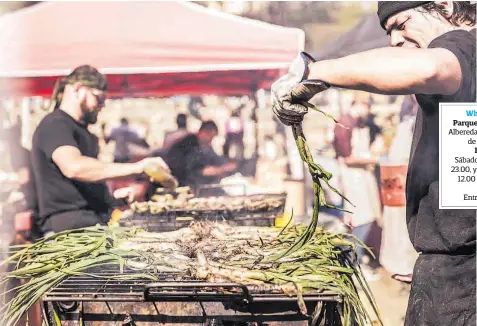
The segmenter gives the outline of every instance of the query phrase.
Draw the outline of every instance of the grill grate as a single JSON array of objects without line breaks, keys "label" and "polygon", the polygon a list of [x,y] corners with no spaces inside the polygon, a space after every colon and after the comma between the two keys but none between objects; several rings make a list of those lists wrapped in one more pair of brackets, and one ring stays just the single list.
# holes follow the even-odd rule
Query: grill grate
[{"label": "grill grate", "polygon": [[[280,287],[273,285],[251,285],[245,286],[232,283],[223,283],[205,282],[180,273],[161,273],[151,272],[150,274],[156,277],[157,282],[147,278],[111,279],[120,273],[119,267],[104,267],[100,270],[96,269],[89,270],[87,275],[71,276],[62,281],[59,285],[49,290],[43,297],[43,301],[99,301],[122,302],[140,302],[147,301],[151,302],[172,301],[180,302],[193,301],[199,301],[220,302],[230,300],[244,301],[245,303],[258,302],[271,302],[296,301],[296,296],[284,294]],[[303,294],[305,300],[341,302],[340,294],[329,292],[317,291]],[[138,273],[126,268],[121,275],[126,276]],[[92,276],[93,274],[100,277]]]},{"label": "grill grate", "polygon": [[232,226],[262,226],[266,227],[274,225],[274,218],[280,217],[283,213],[286,199],[286,194],[268,194],[266,195],[259,195],[249,196],[252,198],[255,196],[262,198],[275,198],[280,200],[282,204],[280,206],[271,208],[264,210],[253,211],[245,208],[240,210],[216,209],[173,209],[161,214],[141,213],[134,213],[120,220],[120,225],[124,227],[138,227],[151,232],[164,232],[176,230],[190,225],[192,221],[204,221],[221,222],[225,221]]},{"label": "grill grate", "polygon": [[[219,325],[249,325],[248,322],[278,322],[287,325],[306,325],[298,321],[307,321],[307,317],[299,313],[296,296],[284,294],[280,287],[271,285],[260,286],[256,285],[243,286],[238,284],[205,282],[180,273],[150,273],[157,278],[156,282],[146,278],[133,278],[126,280],[103,279],[91,276],[94,274],[105,277],[112,277],[119,274],[118,266],[110,266],[90,270],[88,275],[71,276],[64,280],[57,286],[49,290],[42,298],[43,315],[46,316],[48,326],[54,325],[52,320],[53,310],[67,323],[62,325],[79,325],[77,320],[90,321],[100,321],[104,325],[118,325],[112,322],[131,320],[135,323],[123,325],[136,325],[140,323],[195,324],[209,325],[215,323]],[[321,305],[329,307],[329,311],[335,312],[338,303],[342,302],[342,297],[336,293],[315,291],[303,294],[308,311],[311,312]],[[125,268],[122,275],[132,275],[133,271]],[[335,319],[330,315],[325,320]],[[342,325],[331,323],[326,325]]]}]

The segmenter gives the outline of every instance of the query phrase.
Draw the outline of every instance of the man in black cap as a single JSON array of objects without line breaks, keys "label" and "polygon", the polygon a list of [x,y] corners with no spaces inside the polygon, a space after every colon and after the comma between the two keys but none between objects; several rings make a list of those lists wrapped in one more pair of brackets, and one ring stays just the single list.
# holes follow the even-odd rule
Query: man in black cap
[{"label": "man in black cap", "polygon": [[427,2],[388,1],[378,3],[378,15],[382,26],[390,37],[390,47],[372,50],[337,59],[318,62],[305,53],[301,53],[291,66],[288,74],[276,81],[272,87],[272,103],[274,111],[282,122],[288,125],[299,124],[308,110],[301,103],[332,86],[384,94],[415,94],[420,107],[417,118],[407,181],[407,223],[411,242],[420,255],[415,266],[405,326],[433,326],[476,325],[475,275],[476,271],[476,210],[439,210],[439,117],[438,110],[440,102],[476,102],[476,59],[475,4],[468,1]]},{"label": "man in black cap", "polygon": [[[33,136],[32,147],[32,163],[38,198],[40,226],[45,234],[70,229],[92,226],[98,223],[103,224],[109,220],[112,199],[104,180],[142,174],[148,164],[157,164],[168,171],[168,165],[159,157],[145,159],[136,163],[105,163],[97,159],[99,151],[98,138],[87,130],[88,125],[96,123],[98,115],[105,103],[107,86],[106,78],[93,67],[86,65],[75,68],[71,74],[58,80],[52,98],[54,110],[41,121]],[[125,191],[119,191],[119,196],[128,195]]]}]

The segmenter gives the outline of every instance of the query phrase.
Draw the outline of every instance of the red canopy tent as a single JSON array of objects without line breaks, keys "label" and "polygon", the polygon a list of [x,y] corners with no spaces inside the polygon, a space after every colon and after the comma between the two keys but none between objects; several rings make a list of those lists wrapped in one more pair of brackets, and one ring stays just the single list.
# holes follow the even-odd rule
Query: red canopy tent
[{"label": "red canopy tent", "polygon": [[66,75],[75,67],[82,64],[92,64],[108,76],[111,97],[156,97],[182,94],[197,95],[211,93],[219,95],[242,95],[261,88],[268,88],[304,46],[304,34],[302,30],[277,26],[211,10],[190,2],[46,2],[0,17],[0,96],[50,96],[56,77]]}]

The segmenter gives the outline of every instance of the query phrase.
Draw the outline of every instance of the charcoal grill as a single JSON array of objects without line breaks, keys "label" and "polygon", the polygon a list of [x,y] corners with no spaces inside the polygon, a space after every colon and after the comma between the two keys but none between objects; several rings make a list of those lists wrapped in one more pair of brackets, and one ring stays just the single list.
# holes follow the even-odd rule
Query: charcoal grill
[{"label": "charcoal grill", "polygon": [[[145,278],[140,278],[125,280],[113,280],[85,275],[68,277],[57,286],[49,290],[42,298],[42,310],[47,326],[53,326],[55,312],[59,317],[64,325],[82,325],[80,321],[86,325],[131,325],[156,325],[160,323],[180,325],[309,325],[342,326],[337,313],[342,297],[337,293],[321,291],[304,293],[304,299],[309,312],[315,311],[315,317],[308,317],[300,313],[295,295],[286,295],[278,286],[241,285],[232,283],[222,283],[204,282],[178,273],[151,273],[158,279],[154,282]],[[118,267],[109,267],[98,271],[90,271],[97,275],[108,277],[119,274]],[[327,313],[321,316],[317,313],[324,304],[327,308]],[[131,275],[132,271],[124,270],[123,275]]]},{"label": "charcoal grill", "polygon": [[[227,221],[228,225],[239,226],[260,226],[265,227],[274,225],[274,219],[281,216],[284,211],[286,197],[286,193],[278,194],[261,194],[246,196],[250,198],[259,197],[270,199],[277,199],[282,203],[280,206],[264,210],[252,211],[245,208],[239,210],[221,209],[172,209],[160,214],[142,213],[132,213],[120,220],[120,225],[126,227],[138,227],[151,232],[162,232],[173,231],[183,227],[188,227],[192,221],[215,221],[220,222]],[[217,185],[211,185],[206,188],[217,187]]]}]

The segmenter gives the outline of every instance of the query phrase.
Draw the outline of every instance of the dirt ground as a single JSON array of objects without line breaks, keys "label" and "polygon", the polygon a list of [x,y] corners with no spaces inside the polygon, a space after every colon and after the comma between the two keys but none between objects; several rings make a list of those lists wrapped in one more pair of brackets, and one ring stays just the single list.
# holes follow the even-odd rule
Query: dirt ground
[{"label": "dirt ground", "polygon": [[[383,320],[384,326],[403,326],[410,290],[410,285],[399,282],[391,278],[391,274],[382,268],[379,268],[380,280],[369,282],[369,284],[374,295]],[[374,325],[379,325],[376,320]]]}]

